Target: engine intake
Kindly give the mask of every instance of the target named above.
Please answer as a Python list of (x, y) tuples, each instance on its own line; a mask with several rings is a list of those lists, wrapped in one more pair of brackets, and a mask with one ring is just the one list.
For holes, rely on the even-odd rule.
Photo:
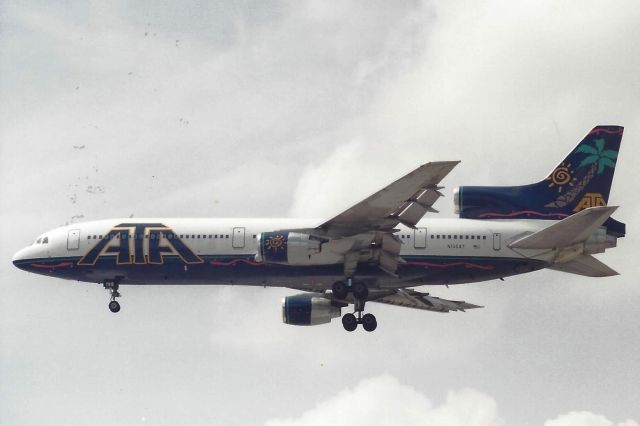
[(341, 316), (341, 308), (333, 305), (330, 300), (310, 294), (301, 294), (283, 298), (282, 308), (283, 322), (287, 324), (308, 326), (329, 323), (332, 318), (336, 318)]

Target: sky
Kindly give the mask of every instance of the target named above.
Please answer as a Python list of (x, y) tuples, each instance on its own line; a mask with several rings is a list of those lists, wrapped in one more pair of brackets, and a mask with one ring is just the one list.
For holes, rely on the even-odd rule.
[[(90, 2), (0, 1), (0, 260), (0, 424), (131, 425), (271, 425), (366, 424), (449, 425), (639, 426), (640, 415), (640, 326), (636, 218), (640, 207), (633, 159), (640, 154), (636, 141), (640, 126), (640, 9), (635, 1), (482, 0), (384, 1), (185, 1), (179, 2)], [(108, 293), (97, 284), (70, 282), (27, 274), (12, 266), (10, 257), (44, 231), (69, 222), (124, 217), (330, 217), (427, 161), (462, 160), (444, 182), (446, 196), (436, 204), (440, 217), (454, 217), (451, 190), (458, 185), (509, 185), (530, 183), (543, 177), (597, 124), (626, 126), (609, 203), (620, 206), (614, 217), (628, 225), (629, 235), (599, 258), (622, 274), (608, 279), (591, 279), (545, 270), (496, 282), (420, 289), (439, 296), (486, 306), (468, 313), (435, 314), (389, 306), (368, 306), (380, 324), (374, 333), (346, 333), (338, 322), (313, 328), (281, 324), (280, 303), (293, 290), (214, 286), (122, 286), (122, 310), (117, 316), (107, 311)]]

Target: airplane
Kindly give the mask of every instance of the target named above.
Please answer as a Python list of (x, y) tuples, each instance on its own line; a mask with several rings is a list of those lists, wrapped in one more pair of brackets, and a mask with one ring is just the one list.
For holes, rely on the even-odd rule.
[[(450, 285), (493, 280), (546, 268), (589, 277), (609, 277), (618, 273), (592, 256), (617, 246), (617, 239), (625, 236), (626, 225), (610, 217), (618, 207), (607, 205), (623, 131), (621, 126), (596, 126), (547, 177), (536, 183), (520, 186), (462, 186), (454, 189), (454, 206), (459, 218), (422, 218), (438, 211), (432, 206), (443, 195), (439, 183), (460, 161), (437, 161), (423, 165), (329, 220), (297, 219), (133, 218), (102, 220), (75, 223), (46, 232), (13, 256), (13, 264), (23, 270), (52, 277), (100, 284), (110, 292), (109, 310), (119, 312), (120, 285), (158, 284), (177, 285), (201, 284), (285, 287), (305, 292), (283, 298), (282, 306), (283, 323), (295, 325), (319, 325), (341, 316), (344, 329), (352, 332), (360, 325), (368, 332), (377, 329), (377, 318), (364, 310), (368, 301), (437, 312), (461, 311), (483, 307), (466, 302), (439, 298), (413, 288), (425, 285)], [(343, 315), (341, 310), (352, 305), (354, 310)]]

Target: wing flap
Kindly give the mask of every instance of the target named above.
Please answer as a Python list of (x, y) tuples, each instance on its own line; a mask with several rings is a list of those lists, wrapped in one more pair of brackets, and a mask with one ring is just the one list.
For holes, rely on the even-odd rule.
[(396, 289), (394, 293), (370, 300), (374, 302), (398, 306), (443, 313), (453, 311), (464, 311), (467, 309), (481, 308), (483, 307), (462, 301), (454, 301), (431, 296), (427, 293), (423, 293), (409, 289)]

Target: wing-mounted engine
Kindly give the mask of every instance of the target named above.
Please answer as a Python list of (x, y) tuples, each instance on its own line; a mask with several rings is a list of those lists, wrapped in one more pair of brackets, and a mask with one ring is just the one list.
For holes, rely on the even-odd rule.
[(343, 262), (344, 256), (322, 247), (330, 240), (304, 233), (288, 231), (277, 231), (275, 232), (264, 232), (258, 235), (259, 250), (256, 260), (260, 262), (301, 266), (310, 265), (320, 265), (335, 264)]
[(341, 316), (341, 307), (336, 305), (331, 300), (315, 294), (300, 294), (283, 298), (282, 308), (283, 320), (284, 323), (294, 325), (316, 325), (328, 323), (333, 319)]
[(359, 263), (376, 263), (386, 272), (393, 275), (397, 268), (398, 264), (403, 262), (399, 255), (402, 244), (396, 235), (384, 232), (374, 232), (356, 235), (344, 238), (332, 238), (294, 231), (278, 231), (274, 232), (264, 232), (258, 235), (259, 250), (255, 261), (266, 263), (299, 266), (344, 264), (346, 277), (353, 275)]

